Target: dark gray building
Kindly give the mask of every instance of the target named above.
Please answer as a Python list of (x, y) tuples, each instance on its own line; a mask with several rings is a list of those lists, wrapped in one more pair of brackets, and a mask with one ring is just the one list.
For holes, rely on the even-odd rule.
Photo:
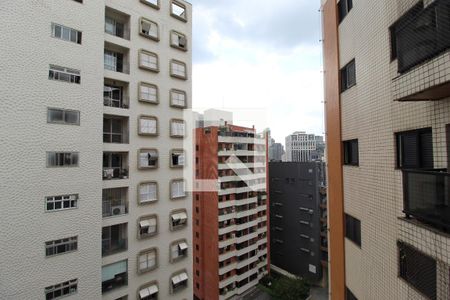
[(284, 155), (284, 148), (282, 144), (273, 142), (270, 146), (269, 144), (269, 161), (280, 162), (282, 161), (283, 153)]
[(327, 233), (326, 184), (325, 163), (321, 162), (269, 162), (270, 196), (270, 238), (271, 264), (292, 274), (309, 279), (314, 282), (320, 281), (327, 265)]

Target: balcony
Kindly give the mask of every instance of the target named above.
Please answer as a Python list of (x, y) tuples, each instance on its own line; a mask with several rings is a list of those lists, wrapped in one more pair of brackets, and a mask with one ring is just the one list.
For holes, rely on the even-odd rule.
[(127, 223), (104, 227), (102, 229), (102, 256), (106, 256), (121, 252), (127, 250)]
[(104, 189), (102, 197), (102, 214), (103, 218), (107, 217), (124, 215), (128, 213), (127, 189), (128, 188), (114, 188), (110, 189)]
[[(129, 74), (129, 49), (110, 43), (105, 42), (104, 55), (104, 64), (105, 74), (109, 75), (110, 73), (108, 71), (119, 73)], [(116, 79), (121, 79), (114, 76), (112, 76)], [(111, 76), (106, 76), (109, 77)]]
[(397, 58), (398, 70), (399, 76), (393, 79), (394, 100), (402, 101), (427, 100), (439, 100), (450, 96), (450, 54), (448, 50), (450, 49), (450, 37), (449, 33), (450, 23), (450, 8), (447, 0), (436, 0), (424, 8), (422, 2), (420, 2), (399, 19), (391, 29), (393, 54), (393, 58)]
[(116, 116), (104, 115), (103, 122), (103, 142), (105, 143), (128, 144), (128, 134), (129, 130), (128, 125), (128, 118)]
[(403, 170), (404, 204), (404, 212), (408, 218), (412, 216), (419, 221), (426, 223), (435, 228), (446, 232), (450, 232), (450, 174), (445, 170), (421, 171), (423, 170)]
[(122, 179), (128, 179), (128, 153), (124, 152), (103, 152), (103, 180)]
[(105, 107), (128, 109), (129, 107), (129, 100), (128, 83), (115, 80), (105, 79), (104, 84), (104, 89), (103, 102)]
[(105, 33), (126, 40), (130, 40), (130, 25), (129, 27), (130, 20), (130, 16), (109, 7), (105, 7)]
[(127, 274), (128, 266), (128, 261), (124, 260), (102, 267), (102, 293), (105, 293), (115, 289), (119, 288), (128, 284), (128, 272)]

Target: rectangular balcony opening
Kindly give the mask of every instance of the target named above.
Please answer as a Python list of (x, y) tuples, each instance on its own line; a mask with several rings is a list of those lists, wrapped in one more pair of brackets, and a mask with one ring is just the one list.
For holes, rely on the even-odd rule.
[(450, 233), (450, 175), (447, 170), (440, 170), (427, 171), (419, 170), (403, 170), (404, 202), (404, 208), (403, 210), (407, 217), (413, 217), (419, 221), (426, 223), (437, 229)]
[(118, 108), (129, 109), (129, 92), (128, 83), (123, 82), (115, 80), (105, 79), (104, 84), (104, 106)]
[(124, 117), (114, 116), (108, 115), (104, 115), (103, 122), (103, 143), (109, 143), (128, 144), (128, 131), (129, 133), (128, 124), (128, 118)]
[(121, 38), (128, 40), (130, 40), (130, 16), (109, 7), (105, 7), (105, 33)]
[(119, 288), (128, 284), (128, 264), (127, 260), (124, 260), (102, 267), (102, 293), (108, 292), (115, 289)]
[(113, 188), (111, 189), (104, 189), (102, 195), (102, 216), (105, 217), (118, 216), (123, 215), (128, 213), (128, 202), (127, 198), (128, 188)]
[(102, 229), (102, 256), (106, 256), (121, 252), (127, 250), (127, 223), (104, 227)]
[(122, 73), (129, 74), (129, 49), (125, 48), (109, 43), (105, 43), (104, 54), (104, 69), (110, 71)]
[(128, 152), (103, 152), (103, 180), (122, 179), (128, 179)]

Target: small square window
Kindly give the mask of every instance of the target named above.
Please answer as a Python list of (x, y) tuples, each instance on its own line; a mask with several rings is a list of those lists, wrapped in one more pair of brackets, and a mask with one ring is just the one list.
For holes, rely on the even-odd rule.
[(170, 248), (170, 260), (172, 263), (180, 260), (187, 257), (188, 253), (188, 246), (187, 241), (183, 239), (184, 240), (179, 240), (171, 243)]
[(186, 108), (187, 106), (187, 96), (185, 91), (174, 89), (173, 88), (170, 92), (170, 104), (172, 107), (181, 108)]
[(158, 186), (157, 182), (144, 182), (139, 184), (139, 194), (138, 203), (141, 204), (147, 204), (155, 202), (158, 200)]
[(153, 40), (158, 41), (159, 41), (159, 29), (158, 24), (152, 21), (145, 18), (140, 18), (140, 33), (141, 35)]
[(146, 169), (157, 168), (158, 166), (158, 151), (155, 149), (140, 149), (138, 153), (139, 157), (138, 158), (138, 168), (141, 169)]
[(183, 198), (186, 197), (185, 185), (185, 181), (182, 179), (176, 179), (171, 182), (171, 199)]
[(171, 226), (171, 230), (177, 230), (185, 227), (186, 225), (187, 227), (187, 214), (186, 210), (178, 210), (172, 212), (170, 218)]
[(177, 119), (173, 119), (170, 123), (170, 136), (172, 137), (176, 137), (181, 138), (185, 136), (185, 124), (184, 120)]
[(141, 135), (154, 136), (158, 135), (158, 129), (157, 124), (158, 126), (157, 118), (153, 116), (140, 116), (139, 119), (138, 130), (138, 134)]
[(184, 150), (180, 149), (174, 149), (176, 150), (172, 150), (170, 154), (170, 166), (173, 167), (184, 167), (185, 163), (185, 154)]
[(186, 6), (180, 2), (173, 0), (171, 2), (171, 16), (172, 16), (182, 21), (187, 22), (187, 17)]
[(157, 54), (154, 53), (149, 51), (143, 50), (141, 49), (139, 52), (139, 67), (142, 69), (149, 70), (155, 72), (159, 72), (159, 62)]
[(180, 61), (175, 60), (171, 60), (170, 67), (170, 76), (176, 78), (187, 80), (187, 68), (185, 63)]
[(140, 239), (149, 237), (153, 236), (157, 234), (157, 216), (155, 215), (148, 215), (150, 216), (145, 216), (140, 218), (138, 221), (138, 238)]
[(159, 91), (157, 86), (153, 84), (142, 82), (139, 85), (139, 101), (145, 102), (153, 104), (158, 104), (159, 102)]
[(179, 32), (175, 31), (172, 30), (170, 34), (171, 34), (170, 40), (171, 44), (171, 47), (179, 49), (185, 51), (187, 51), (187, 39), (186, 35)]
[(148, 272), (157, 268), (157, 251), (156, 247), (151, 249), (145, 250), (139, 253), (138, 256), (138, 272), (141, 274), (147, 272)]
[(159, 0), (140, 0), (140, 2), (145, 4), (153, 8), (158, 9), (160, 8)]

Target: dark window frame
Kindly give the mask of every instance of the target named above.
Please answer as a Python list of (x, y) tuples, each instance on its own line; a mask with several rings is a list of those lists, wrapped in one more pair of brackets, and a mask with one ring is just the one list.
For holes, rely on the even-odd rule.
[(346, 287), (345, 290), (345, 299), (348, 300), (358, 300), (358, 299), (348, 287)]
[(355, 166), (359, 166), (359, 140), (357, 139), (351, 139), (353, 140), (349, 140), (343, 141), (343, 163), (344, 165)]
[[(432, 127), (430, 127), (398, 132), (395, 133), (396, 159), (396, 169), (434, 169), (433, 145), (433, 141), (432, 134), (433, 134)], [(410, 160), (405, 152), (406, 147), (407, 146), (403, 145), (406, 137), (416, 137), (415, 144), (416, 142), (416, 146), (415, 150), (416, 154), (414, 158), (416, 160), (415, 164), (409, 164), (405, 162), (406, 159)], [(426, 155), (425, 138), (426, 138), (425, 134), (429, 134), (431, 139), (431, 144), (429, 147), (428, 152), (429, 159), (428, 163), (426, 160)]]
[(337, 10), (339, 23), (341, 23), (349, 13), (353, 7), (353, 0), (342, 0), (337, 3)]
[(361, 248), (362, 243), (361, 242), (361, 221), (358, 219), (346, 213), (345, 214), (345, 237), (354, 243)]
[[(347, 90), (351, 88), (357, 84), (356, 77), (356, 63), (355, 59), (353, 59), (345, 65), (340, 71), (340, 92), (342, 93)], [(353, 71), (353, 74), (349, 73)]]

